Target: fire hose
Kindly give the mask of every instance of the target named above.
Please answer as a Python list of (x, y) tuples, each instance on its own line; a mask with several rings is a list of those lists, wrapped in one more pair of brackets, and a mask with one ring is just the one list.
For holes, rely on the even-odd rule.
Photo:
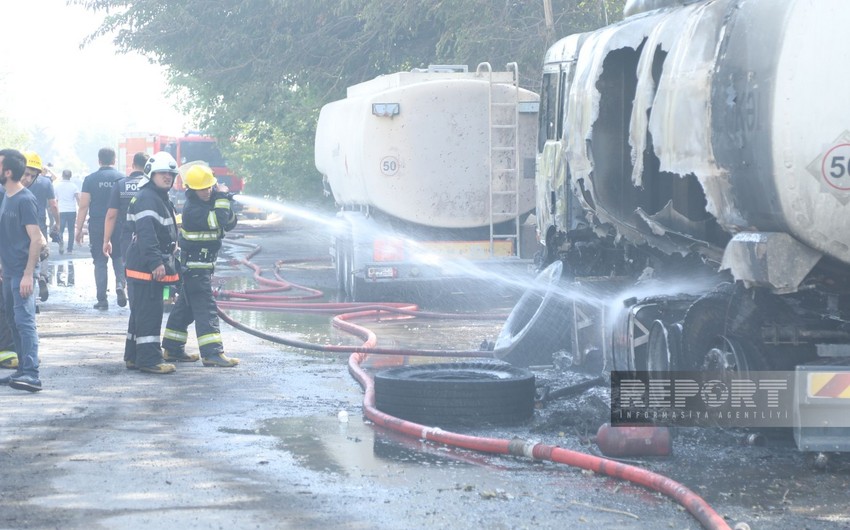
[[(471, 436), (422, 425), (383, 413), (375, 407), (374, 378), (361, 366), (368, 354), (443, 357), (492, 357), (497, 353), (489, 351), (432, 350), (376, 347), (377, 337), (371, 330), (349, 321), (357, 318), (374, 317), (384, 313), (396, 315), (390, 318), (410, 318), (414, 316), (430, 316), (436, 318), (455, 317), (459, 315), (435, 313), (419, 313), (416, 305), (399, 303), (385, 304), (364, 304), (350, 303), (308, 304), (285, 302), (270, 293), (296, 288), (310, 292), (307, 288), (286, 282), (276, 273), (277, 279), (273, 280), (261, 277), (262, 268), (249, 261), (262, 247), (256, 246), (246, 257), (239, 261), (254, 271), (254, 279), (260, 284), (274, 287), (251, 292), (221, 291), (218, 313), (223, 320), (235, 328), (260, 338), (295, 348), (326, 352), (349, 353), (348, 367), (351, 374), (364, 389), (363, 408), (365, 417), (378, 426), (413, 437), (465, 449), (488, 453), (517, 456), (565, 464), (634, 483), (665, 495), (684, 507), (706, 529), (730, 529), (729, 525), (705, 500), (685, 486), (667, 477), (636, 466), (555, 446), (518, 439), (512, 440)], [(324, 345), (289, 339), (257, 330), (236, 321), (223, 311), (222, 307), (239, 309), (337, 313), (333, 320), (334, 327), (353, 334), (364, 341), (360, 346)], [(248, 302), (231, 301), (227, 298), (242, 298)], [(460, 315), (464, 318), (475, 318), (476, 315)], [(478, 319), (493, 316), (477, 315)], [(282, 297), (289, 300), (303, 298)]]

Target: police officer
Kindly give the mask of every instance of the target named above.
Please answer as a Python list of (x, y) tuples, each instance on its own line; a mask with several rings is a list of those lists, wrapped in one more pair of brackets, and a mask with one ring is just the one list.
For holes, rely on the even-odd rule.
[(226, 232), (236, 227), (237, 219), (232, 207), (232, 196), (224, 186), (217, 185), (212, 171), (204, 165), (193, 165), (186, 174), (184, 181), (186, 185), (186, 200), (182, 214), (182, 226), (179, 233), (179, 243), (181, 250), (181, 269), (183, 280), (178, 299), (169, 316), (162, 344), (165, 359), (169, 361), (197, 361), (198, 355), (185, 353), (188, 326), (194, 321), (196, 334), (203, 365), (207, 367), (232, 367), (238, 365), (239, 359), (225, 356), (220, 330), (216, 304), (213, 297), (211, 281), (218, 252)]
[(165, 286), (179, 282), (176, 259), (177, 231), (174, 208), (168, 197), (168, 192), (171, 188), (178, 173), (176, 160), (168, 153), (159, 151), (150, 158), (145, 167), (147, 178), (142, 181), (139, 191), (129, 204), (126, 221), (133, 233), (132, 240), (125, 255), (127, 281), (133, 284), (130, 290), (130, 313), (124, 358), (127, 368), (154, 374), (167, 374), (175, 371), (175, 365), (164, 362), (160, 342), (160, 332), (163, 314), (163, 290)]
[[(88, 214), (89, 217), (89, 237), (91, 252), (95, 267), (95, 278), (97, 302), (94, 304), (94, 308), (103, 310), (108, 309), (107, 294), (108, 275), (107, 270), (109, 256), (103, 253), (105, 218), (110, 195), (113, 187), (118, 180), (125, 176), (112, 167), (115, 163), (116, 156), (114, 149), (106, 147), (99, 150), (98, 157), (100, 168), (85, 178), (80, 196), (76, 224), (76, 243), (81, 245), (83, 235), (82, 228)], [(123, 287), (125, 281), (124, 277), (123, 264), (114, 259), (112, 264), (116, 280), (116, 289)], [(113, 244), (118, 244), (115, 237), (113, 233)]]
[[(128, 176), (121, 179), (113, 186), (108, 205), (104, 226), (103, 253), (124, 266), (124, 254), (129, 246), (132, 235), (126, 222), (126, 214), (131, 199), (137, 194), (140, 181), (145, 177), (144, 169), (149, 156), (143, 152), (139, 152), (134, 155), (132, 164), (133, 170)], [(120, 307), (125, 307), (127, 300), (125, 285), (116, 286), (117, 302)], [(117, 245), (113, 246), (113, 240), (117, 240)]]

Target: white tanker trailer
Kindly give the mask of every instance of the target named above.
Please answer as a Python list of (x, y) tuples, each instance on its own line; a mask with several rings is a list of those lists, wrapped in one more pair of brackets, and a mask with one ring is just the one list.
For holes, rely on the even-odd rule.
[[(850, 84), (850, 50), (840, 38), (850, 14), (847, 0), (650, 0), (628, 2), (625, 20), (595, 31), (566, 37), (548, 49), (543, 66), (536, 183), (538, 232), (547, 269), (544, 294), (529, 294), (516, 307), (496, 344), (506, 359), (527, 364), (551, 363), (552, 351), (578, 365), (594, 360), (609, 370), (656, 373), (687, 370), (722, 370), (744, 375), (755, 370), (796, 371), (794, 430), (799, 448), (809, 451), (850, 451), (850, 177), (850, 110), (846, 89)], [(565, 300), (552, 295), (564, 282), (584, 291)]]
[(438, 66), (386, 75), (348, 88), (346, 98), (322, 107), (315, 138), (315, 163), (340, 208), (339, 225), (330, 249), (335, 261), (339, 287), (353, 300), (400, 299), (410, 287), (436, 294), (450, 280), (465, 279), (480, 273), (478, 267), (527, 264), (523, 250), (536, 247), (532, 224), (524, 246), (522, 221), (534, 207), (534, 142), (538, 102), (537, 95), (518, 86), (516, 65), (512, 63), (508, 72), (495, 72), (484, 62), (472, 73), (464, 66)]

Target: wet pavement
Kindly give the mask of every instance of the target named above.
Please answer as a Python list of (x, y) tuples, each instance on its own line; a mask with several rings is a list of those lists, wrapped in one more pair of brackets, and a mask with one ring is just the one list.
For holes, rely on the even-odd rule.
[[(44, 391), (34, 395), (0, 387), (0, 402), (7, 413), (0, 417), (0, 528), (468, 528), (698, 528), (699, 524), (671, 500), (633, 485), (561, 465), (477, 453), (413, 439), (379, 428), (362, 419), (362, 389), (348, 373), (345, 355), (297, 350), (261, 340), (222, 325), (227, 352), (243, 359), (236, 369), (209, 369), (192, 362), (170, 376), (149, 376), (125, 370), (121, 359), (128, 309), (116, 307), (111, 292), (109, 312), (95, 311), (91, 259), (79, 249), (73, 256), (53, 256), (53, 286), (39, 316)], [(850, 528), (850, 469), (844, 462), (817, 472), (795, 448), (787, 433), (770, 433), (764, 446), (745, 445), (745, 431), (679, 430), (671, 458), (643, 458), (635, 463), (672, 477), (703, 496), (731, 524), (744, 520), (752, 528)], [(501, 438), (519, 437), (577, 450), (596, 452), (585, 440), (605, 418), (608, 397), (602, 388), (576, 398), (553, 401), (538, 409), (530, 423), (511, 428), (465, 429), (468, 434)], [(362, 323), (377, 333), (381, 347), (469, 348), (496, 337), (501, 321), (415, 319)], [(254, 261), (267, 268), (278, 259), (324, 258), (326, 238), (299, 224), (271, 222), (243, 223), (244, 241), (264, 246)], [(357, 344), (359, 340), (332, 328), (328, 315), (230, 311), (232, 317), (265, 331), (297, 339), (332, 344)], [(326, 300), (336, 301), (330, 262), (287, 265), (282, 271), (288, 280), (328, 291)], [(253, 288), (247, 268), (227, 263), (218, 268), (223, 287)], [(538, 384), (559, 388), (589, 375), (537, 370)], [(508, 313), (511, 307), (502, 300), (478, 310)], [(244, 247), (227, 247), (234, 258), (248, 252)]]

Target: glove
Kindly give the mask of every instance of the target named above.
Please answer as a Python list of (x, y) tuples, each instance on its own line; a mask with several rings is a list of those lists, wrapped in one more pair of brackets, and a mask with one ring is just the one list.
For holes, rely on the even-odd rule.
[(59, 230), (52, 230), (49, 232), (49, 236), (52, 242), (58, 243), (62, 243), (62, 239), (58, 231)]
[(215, 199), (223, 198), (232, 201), (234, 200), (235, 194), (232, 192), (227, 192), (217, 191), (216, 190)]

